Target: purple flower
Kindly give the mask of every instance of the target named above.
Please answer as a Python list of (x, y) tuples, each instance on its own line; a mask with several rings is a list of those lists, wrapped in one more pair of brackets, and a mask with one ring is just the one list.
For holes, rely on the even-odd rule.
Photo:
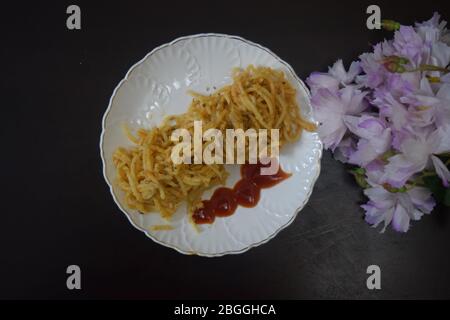
[(344, 121), (346, 125), (353, 134), (357, 135), (360, 139), (357, 144), (357, 150), (350, 155), (348, 162), (354, 164), (364, 167), (390, 149), (391, 143), (391, 129), (387, 126), (386, 122), (376, 117), (365, 114), (359, 117), (353, 116), (345, 116)]
[(333, 153), (335, 159), (344, 163), (348, 163), (349, 162), (349, 158), (356, 152), (356, 142), (354, 138), (350, 136), (347, 137), (341, 140), (337, 147), (334, 151), (334, 155)]
[(364, 220), (376, 228), (381, 222), (385, 223), (381, 232), (384, 232), (387, 226), (391, 223), (396, 231), (403, 232), (407, 232), (409, 228), (411, 220), (420, 220), (423, 214), (427, 214), (431, 212), (435, 205), (435, 200), (431, 197), (431, 193), (428, 189), (421, 187), (415, 187), (405, 192), (390, 192), (381, 186), (377, 186), (363, 190), (365, 194), (369, 199), (368, 203), (361, 207), (366, 211)]
[(336, 93), (339, 89), (339, 84), (340, 84), (339, 80), (327, 73), (316, 72), (312, 72), (306, 81), (309, 86), (311, 90), (311, 93), (313, 96), (316, 95), (318, 90), (322, 89), (326, 89), (330, 91), (331, 92)]
[(393, 130), (392, 133), (392, 146), (394, 150), (400, 151), (401, 145), (405, 139), (410, 138), (412, 134), (410, 128), (403, 128), (399, 130)]
[(401, 26), (399, 30), (395, 32), (394, 36), (394, 40), (392, 44), (396, 51), (398, 55), (409, 59), (409, 60), (415, 68), (422, 63), (426, 63), (429, 54), (431, 49), (429, 44), (426, 43), (421, 36), (417, 33), (413, 27), (409, 26)]
[(429, 82), (426, 78), (423, 78), (420, 83), (420, 88), (417, 92), (409, 94), (408, 96), (400, 98), (401, 102), (406, 103), (410, 105), (408, 118), (411, 123), (416, 126), (423, 127), (427, 126), (435, 122), (437, 126), (444, 125), (450, 123), (450, 84), (445, 83), (441, 85), (436, 94), (434, 92)]
[(385, 167), (385, 171), (383, 181), (394, 187), (399, 188), (405, 185), (405, 184), (413, 174), (417, 173), (425, 169), (434, 167), (437, 173), (442, 180), (444, 185), (448, 186), (450, 179), (450, 172), (442, 162), (436, 155), (441, 153), (450, 151), (450, 125), (431, 131), (427, 128), (421, 129), (416, 129), (415, 134), (404, 139), (400, 146), (401, 153), (390, 158), (388, 163)]
[(450, 62), (450, 46), (442, 42), (437, 42), (432, 44), (431, 50), (431, 54), (430, 59), (428, 63), (439, 67), (447, 67)]
[(432, 154), (431, 159), (434, 167), (436, 171), (436, 174), (441, 178), (443, 185), (447, 188), (449, 187), (450, 175), (450, 173), (448, 169), (442, 161), (437, 157), (433, 155)]
[(327, 89), (334, 93), (336, 93), (340, 88), (350, 84), (361, 71), (361, 69), (358, 62), (352, 62), (348, 72), (344, 68), (342, 60), (337, 60), (331, 68), (330, 66), (328, 73), (314, 72), (310, 75), (306, 81), (310, 88), (313, 95), (320, 89)]
[(384, 175), (385, 164), (383, 160), (377, 159), (368, 164), (365, 168), (366, 174), (367, 179), (366, 180), (369, 185), (373, 187), (376, 187), (382, 185), (383, 183), (382, 179)]
[(441, 41), (448, 44), (449, 42), (446, 41), (446, 37), (449, 35), (446, 28), (447, 21), (440, 21), (440, 16), (436, 11), (430, 20), (420, 23), (415, 23), (415, 28), (417, 32), (424, 40), (428, 42), (432, 42)]
[(318, 131), (326, 149), (331, 149), (336, 160), (360, 166), (352, 172), (360, 185), (368, 188), (364, 191), (370, 200), (364, 206), (366, 221), (375, 226), (384, 223), (383, 231), (391, 223), (396, 231), (407, 232), (411, 220), (419, 220), (424, 213), (430, 213), (435, 204), (430, 191), (420, 186), (422, 174), (430, 171), (437, 174), (446, 188), (450, 186), (450, 171), (441, 159), (450, 151), (450, 72), (447, 72), (450, 62), (450, 34), (445, 23), (436, 12), (430, 20), (410, 26), (402, 26), (395, 32), (393, 40), (385, 40), (373, 46), (373, 51), (361, 54), (358, 61), (352, 63), (348, 71), (344, 67), (342, 60), (338, 60), (326, 73), (313, 72), (306, 81), (311, 88), (313, 109), (320, 124)]
[(347, 85), (354, 81), (356, 77), (361, 71), (360, 63), (361, 62), (357, 61), (352, 62), (349, 68), (349, 71), (347, 72), (344, 67), (343, 63), (344, 62), (340, 59), (335, 62), (335, 64), (329, 69), (328, 73), (335, 78), (339, 80), (342, 84)]
[(373, 89), (383, 84), (386, 78), (389, 73), (384, 66), (382, 62), (387, 56), (391, 56), (395, 54), (395, 50), (392, 46), (392, 41), (386, 41), (379, 43), (372, 48), (374, 49), (373, 53), (364, 53), (358, 57), (361, 59), (361, 67), (365, 74), (357, 77), (357, 82), (369, 88)]
[(317, 119), (321, 124), (319, 127), (318, 131), (326, 149), (331, 149), (333, 152), (344, 136), (347, 130), (343, 117), (346, 115), (355, 115), (360, 113), (367, 108), (367, 103), (363, 100), (367, 92), (362, 92), (354, 87), (349, 86), (341, 89), (337, 92), (333, 92), (328, 89), (318, 89), (317, 91), (312, 97), (311, 101), (314, 108), (314, 112)]
[(421, 79), (420, 72), (406, 72), (401, 74), (397, 73), (391, 73), (387, 74), (385, 83), (382, 88), (390, 92), (394, 98), (398, 99), (412, 93), (419, 88)]
[(401, 103), (396, 99), (393, 96), (389, 91), (384, 89), (375, 90), (374, 95), (375, 99), (371, 102), (378, 107), (380, 111), (380, 116), (388, 118), (394, 130), (401, 130), (406, 127), (410, 126), (408, 119), (409, 116), (407, 106)]

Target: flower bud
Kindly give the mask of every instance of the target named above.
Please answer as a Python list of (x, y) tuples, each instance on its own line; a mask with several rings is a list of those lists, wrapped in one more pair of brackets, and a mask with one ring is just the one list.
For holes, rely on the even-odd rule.
[(395, 31), (400, 29), (400, 23), (397, 22), (393, 20), (382, 20), (382, 22), (381, 24), (384, 29), (388, 31)]
[(409, 63), (408, 59), (404, 57), (393, 55), (384, 58), (382, 61), (383, 64), (388, 71), (395, 73), (402, 73), (407, 71), (404, 65)]
[(402, 73), (406, 71), (405, 67), (399, 63), (397, 62), (386, 62), (388, 63), (384, 63), (385, 68), (390, 72), (395, 73)]
[(356, 167), (358, 168), (352, 168), (354, 169), (350, 170), (350, 173), (352, 173), (358, 185), (363, 188), (368, 188), (369, 186), (365, 178), (365, 169), (360, 167)]
[(403, 64), (401, 65), (407, 64), (409, 63), (409, 59), (408, 59), (404, 57), (398, 57), (398, 63)]

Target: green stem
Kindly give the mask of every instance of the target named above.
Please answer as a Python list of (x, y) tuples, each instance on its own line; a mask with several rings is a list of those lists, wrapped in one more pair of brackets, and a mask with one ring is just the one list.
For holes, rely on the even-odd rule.
[(450, 152), (446, 152), (442, 153), (436, 155), (438, 156), (443, 157), (450, 157)]
[(427, 71), (436, 71), (445, 73), (449, 73), (450, 71), (449, 69), (437, 66), (425, 64), (421, 65), (417, 68), (409, 70), (406, 70), (406, 72)]
[(381, 25), (385, 30), (391, 31), (395, 31), (400, 29), (400, 23), (393, 20), (382, 20)]

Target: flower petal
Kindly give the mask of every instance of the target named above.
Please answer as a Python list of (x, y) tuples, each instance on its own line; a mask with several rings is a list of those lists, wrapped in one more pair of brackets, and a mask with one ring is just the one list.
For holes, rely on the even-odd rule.
[(386, 209), (393, 206), (394, 205), (395, 195), (389, 192), (382, 187), (381, 186), (377, 186), (377, 187), (368, 188), (364, 190), (364, 194), (373, 202), (376, 207), (380, 209)]
[(333, 155), (335, 159), (344, 163), (347, 163), (352, 154), (356, 151), (355, 140), (351, 137), (347, 137), (341, 141), (335, 150)]
[(349, 115), (355, 115), (359, 114), (366, 109), (368, 105), (364, 102), (364, 98), (367, 94), (367, 92), (361, 91), (353, 87), (349, 86), (344, 88), (340, 90), (341, 99), (345, 107), (345, 113)]
[(413, 204), (424, 213), (430, 213), (433, 209), (436, 203), (432, 196), (432, 194), (430, 190), (426, 188), (422, 187), (415, 187), (407, 191), (407, 193), (409, 196)]
[(436, 139), (440, 142), (439, 143), (435, 149), (434, 148), (433, 153), (438, 154), (443, 153), (450, 152), (450, 124), (448, 124), (438, 128), (437, 133)]
[(432, 46), (431, 51), (431, 55), (435, 58), (437, 63), (436, 64), (441, 67), (447, 67), (450, 62), (450, 46), (442, 42), (434, 42)]
[(450, 177), (450, 173), (448, 169), (445, 165), (439, 158), (434, 155), (431, 155), (431, 159), (437, 174), (441, 179), (443, 184), (445, 187), (449, 187)]
[(358, 165), (364, 167), (369, 163), (376, 159), (379, 155), (375, 150), (371, 144), (369, 140), (364, 139), (360, 139), (358, 143), (357, 144), (357, 149), (349, 158), (349, 163)]
[(396, 231), (403, 232), (407, 232), (409, 228), (410, 222), (410, 218), (407, 212), (403, 206), (399, 204), (398, 204), (395, 209), (393, 216), (392, 223), (393, 227)]
[(389, 163), (385, 167), (385, 172), (382, 179), (384, 182), (388, 183), (392, 186), (398, 188), (402, 187), (411, 176), (416, 173), (423, 170), (425, 168), (426, 162), (414, 162), (410, 160), (403, 154), (400, 154), (389, 158)]
[(312, 94), (315, 95), (317, 90), (322, 88), (330, 90), (330, 91), (335, 93), (338, 91), (339, 87), (339, 80), (328, 74), (326, 73), (314, 72), (307, 78), (306, 82), (310, 86)]

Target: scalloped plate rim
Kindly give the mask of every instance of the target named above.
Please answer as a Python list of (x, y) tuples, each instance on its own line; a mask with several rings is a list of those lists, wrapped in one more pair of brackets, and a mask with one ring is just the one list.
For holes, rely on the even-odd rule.
[(161, 45), (155, 48), (148, 53), (140, 60), (131, 66), (124, 77), (115, 88), (109, 100), (108, 106), (102, 118), (102, 130), (99, 144), (102, 163), (102, 173), (115, 203), (127, 218), (133, 227), (142, 232), (156, 243), (173, 249), (182, 254), (187, 255), (196, 255), (204, 257), (220, 257), (229, 254), (241, 254), (253, 248), (266, 243), (272, 239), (291, 224), (293, 223), (299, 213), (306, 205), (311, 195), (314, 186), (320, 174), (321, 168), (321, 161), (323, 150), (323, 146), (320, 139), (317, 141), (320, 146), (316, 165), (316, 174), (312, 179), (310, 188), (306, 194), (304, 201), (295, 211), (291, 218), (287, 222), (281, 226), (265, 239), (256, 243), (251, 244), (246, 247), (241, 249), (216, 253), (209, 253), (186, 251), (174, 245), (167, 243), (156, 238), (145, 229), (137, 225), (126, 210), (122, 206), (118, 200), (113, 188), (112, 184), (109, 180), (106, 173), (106, 162), (103, 147), (103, 143), (106, 127), (106, 120), (109, 114), (112, 104), (117, 92), (133, 71), (137, 67), (153, 54), (159, 50), (172, 45), (180, 41), (202, 37), (221, 37), (239, 40), (252, 46), (255, 46), (265, 51), (286, 67), (305, 92), (307, 96), (310, 109), (312, 113), (312, 109), (310, 100), (311, 96), (309, 90), (301, 79), (297, 75), (292, 67), (269, 49), (261, 45), (238, 36), (218, 33), (201, 33), (197, 34), (179, 37), (170, 42)]

